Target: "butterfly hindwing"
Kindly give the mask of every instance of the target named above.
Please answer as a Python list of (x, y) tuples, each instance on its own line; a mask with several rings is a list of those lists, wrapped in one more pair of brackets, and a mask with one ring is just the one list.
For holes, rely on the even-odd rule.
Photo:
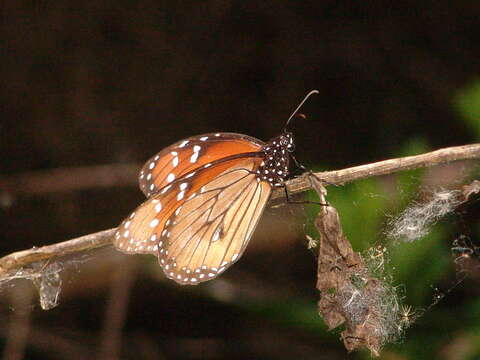
[(256, 226), (271, 193), (270, 184), (258, 180), (255, 172), (262, 162), (261, 158), (252, 156), (239, 158), (226, 158), (209, 166), (205, 164), (181, 176), (168, 185), (158, 190), (120, 225), (114, 239), (115, 246), (120, 250), (127, 253), (151, 253), (158, 255), (160, 264), (167, 276), (182, 284), (197, 284), (215, 277), (240, 258)]
[(219, 175), (209, 184), (204, 185), (196, 195), (185, 202), (180, 209), (171, 216), (162, 236), (162, 245), (159, 249), (159, 261), (167, 276), (182, 284), (196, 284), (216, 277), (240, 258), (253, 233), (270, 195), (272, 189), (267, 183), (257, 181), (255, 175), (250, 172), (249, 165), (240, 163), (236, 166), (225, 171)]

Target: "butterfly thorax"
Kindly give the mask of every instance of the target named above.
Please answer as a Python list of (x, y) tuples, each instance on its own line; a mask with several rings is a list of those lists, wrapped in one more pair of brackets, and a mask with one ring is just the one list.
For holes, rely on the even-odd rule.
[(292, 134), (287, 132), (270, 140), (262, 149), (265, 155), (264, 160), (257, 171), (257, 178), (261, 181), (268, 181), (271, 185), (273, 187), (283, 186), (285, 178), (289, 175), (289, 152), (293, 151), (294, 146)]

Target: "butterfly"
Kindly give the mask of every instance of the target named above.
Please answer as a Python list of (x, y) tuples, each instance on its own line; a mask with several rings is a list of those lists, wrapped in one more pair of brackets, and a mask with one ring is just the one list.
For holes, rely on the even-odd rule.
[(128, 254), (155, 254), (166, 276), (182, 285), (195, 285), (215, 278), (240, 259), (256, 227), (274, 188), (285, 186), (284, 182), (289, 174), (289, 154), (295, 149), (292, 133), (286, 130), (290, 121), (309, 96), (319, 92), (313, 89), (303, 100), (287, 121), (283, 133), (266, 143), (250, 136), (240, 134), (219, 132), (190, 137), (170, 145), (148, 160), (140, 171), (139, 180), (140, 189), (148, 198), (120, 224), (114, 236), (113, 244), (119, 250)]

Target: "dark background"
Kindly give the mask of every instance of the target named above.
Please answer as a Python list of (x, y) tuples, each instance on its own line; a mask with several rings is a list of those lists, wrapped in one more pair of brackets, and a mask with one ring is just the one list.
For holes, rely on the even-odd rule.
[[(1, 254), (53, 243), (115, 226), (144, 199), (131, 175), (127, 181), (99, 187), (87, 169), (98, 165), (139, 164), (169, 144), (192, 135), (217, 131), (239, 132), (266, 140), (280, 132), (286, 119), (307, 92), (317, 88), (321, 94), (310, 99), (302, 110), (308, 119), (296, 119), (292, 127), (296, 137), (296, 157), (312, 168), (334, 169), (405, 155), (411, 143), (420, 143), (422, 151), (475, 142), (478, 137), (458, 111), (456, 101), (480, 75), (478, 30), (480, 23), (480, 3), (468, 1), (317, 1), (285, 2), (213, 1), (88, 1), (2, 1), (0, 76), (1, 125), (0, 130), (1, 177), (11, 185), (1, 193)], [(65, 272), (59, 307), (43, 313), (27, 286), (4, 287), (0, 346), (5, 348), (11, 325), (29, 316), (25, 359), (108, 358), (107, 354), (127, 359), (178, 359), (262, 358), (341, 359), (348, 357), (339, 340), (339, 330), (328, 334), (316, 314), (315, 258), (305, 247), (302, 209), (292, 206), (268, 210), (243, 259), (217, 281), (196, 287), (182, 288), (164, 280), (152, 257), (126, 257), (111, 250), (100, 251)], [(420, 358), (419, 348), (425, 350), (425, 358), (474, 359), (452, 346), (478, 350), (478, 341), (461, 322), (448, 323), (432, 311), (407, 333), (402, 343), (386, 348), (383, 357), (393, 359)], [(92, 184), (81, 189), (61, 190), (62, 176), (54, 176), (47, 181), (47, 191), (16, 192), (12, 183), (46, 170), (81, 168)], [(437, 307), (448, 318), (472, 318), (470, 310), (455, 314), (458, 304), (477, 297), (478, 277)], [(108, 318), (120, 319), (121, 344), (107, 344), (116, 334), (108, 325)], [(115, 300), (129, 298), (126, 314), (121, 305), (115, 310)], [(478, 319), (480, 302), (471, 305)], [(358, 353), (350, 358), (366, 358), (368, 353)], [(415, 346), (408, 344), (412, 336), (418, 341)]]

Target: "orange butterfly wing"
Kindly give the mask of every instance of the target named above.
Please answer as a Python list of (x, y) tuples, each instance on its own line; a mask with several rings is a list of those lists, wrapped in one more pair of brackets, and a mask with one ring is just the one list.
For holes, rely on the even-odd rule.
[(141, 253), (157, 255), (161, 266), (168, 277), (182, 284), (195, 284), (212, 279), (217, 276), (241, 257), (250, 239), (271, 194), (271, 185), (266, 181), (259, 181), (257, 170), (264, 164), (263, 141), (244, 135), (231, 133), (216, 133), (192, 137), (169, 146), (147, 161), (140, 173), (140, 187), (149, 199), (137, 208), (118, 228), (113, 243), (117, 249), (130, 254)]
[(164, 149), (147, 161), (140, 172), (139, 177), (139, 184), (142, 191), (148, 197), (157, 192), (165, 186), (173, 182), (180, 177), (188, 173), (205, 165), (229, 156), (243, 153), (256, 152), (260, 151), (264, 143), (257, 139), (245, 135), (232, 133), (212, 133), (192, 137), (178, 142)]

